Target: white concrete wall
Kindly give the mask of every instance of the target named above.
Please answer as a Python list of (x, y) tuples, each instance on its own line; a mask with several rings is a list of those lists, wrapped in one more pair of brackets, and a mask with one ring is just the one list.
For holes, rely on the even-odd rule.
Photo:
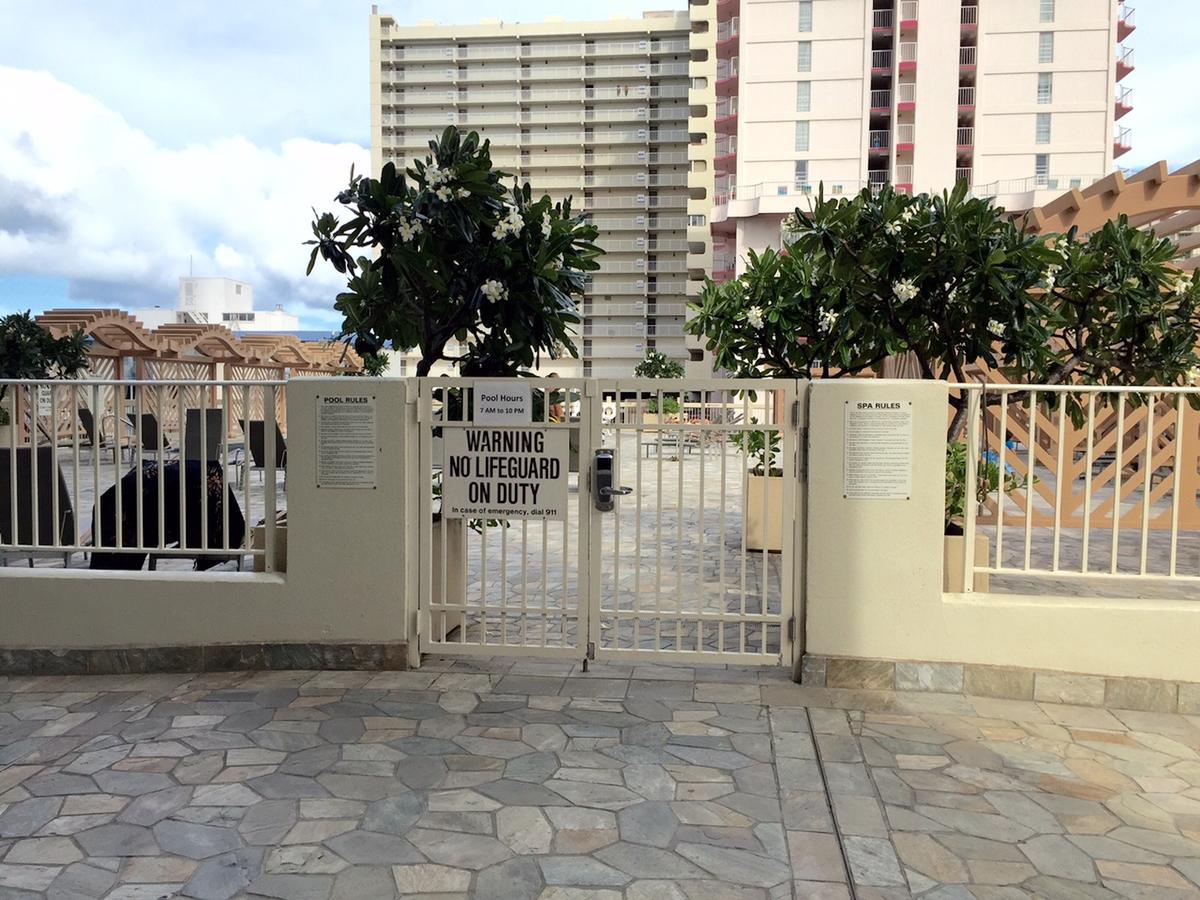
[[(807, 551), (806, 652), (815, 655), (1004, 665), (1095, 674), (1200, 681), (1200, 605), (1190, 601), (1009, 595), (996, 593), (942, 594), (944, 459), (947, 387), (937, 382), (847, 381), (814, 382), (810, 398), (809, 538)], [(915, 403), (913, 497), (912, 501), (843, 499), (843, 413), (845, 401), (893, 399)]]
[[(94, 648), (170, 646), (254, 642), (387, 642), (405, 640), (410, 632), (404, 614), (410, 572), (405, 545), (405, 471), (416, 462), (409, 455), (404, 422), (413, 413), (406, 403), (407, 382), (392, 379), (304, 378), (287, 383), (288, 451), (288, 566), (285, 574), (212, 573), (202, 574), (92, 572), (85, 570), (0, 568), (0, 645), (9, 648)], [(376, 490), (318, 490), (315, 486), (315, 448), (316, 394), (358, 393), (368, 386), (378, 397), (379, 484)]]

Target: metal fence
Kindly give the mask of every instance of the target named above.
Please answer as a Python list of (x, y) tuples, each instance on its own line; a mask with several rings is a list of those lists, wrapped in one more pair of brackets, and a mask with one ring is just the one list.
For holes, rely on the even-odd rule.
[[(980, 501), (965, 503), (963, 591), (980, 590), (979, 576), (1016, 576), (1031, 583), (1080, 582), (1101, 588), (1122, 583), (1119, 596), (1139, 595), (1132, 581), (1170, 596), (1200, 598), (1200, 388), (977, 384), (952, 386), (967, 397), (967, 450), (965, 496)], [(975, 547), (979, 536), (989, 539), (986, 554)]]
[(282, 425), (283, 381), (253, 381), (0, 380), (0, 404), (10, 424), (0, 426), (0, 565), (18, 561), (100, 569), (156, 569), (161, 560), (174, 569), (185, 559), (198, 571), (221, 565), (242, 569), (248, 557), (256, 570), (274, 570), (276, 525), (282, 507), (279, 474), (286, 471), (286, 440)]

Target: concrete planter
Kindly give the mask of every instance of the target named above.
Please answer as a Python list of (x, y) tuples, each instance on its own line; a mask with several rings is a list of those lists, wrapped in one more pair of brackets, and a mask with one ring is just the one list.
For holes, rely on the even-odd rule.
[[(957, 593), (962, 591), (964, 573), (963, 568), (966, 538), (961, 535), (945, 535), (944, 540), (944, 567), (943, 592)], [(976, 535), (974, 552), (976, 562), (989, 559), (990, 545), (987, 535)], [(989, 575), (985, 573), (976, 573), (974, 577), (974, 591), (985, 592), (989, 590)]]
[[(746, 499), (744, 525), (747, 550), (780, 552), (782, 548), (784, 488), (787, 480), (782, 477), (748, 474)], [(764, 500), (764, 482), (765, 486), (765, 505)]]
[[(432, 572), (432, 594), (435, 603), (462, 603), (466, 593), (465, 568), (467, 529), (465, 520), (441, 518), (433, 523), (431, 552)], [(431, 638), (437, 641), (444, 641), (451, 632), (463, 625), (465, 615), (461, 610), (443, 614), (439, 612), (430, 616)], [(445, 536), (445, 588), (442, 583), (443, 571), (443, 532)]]

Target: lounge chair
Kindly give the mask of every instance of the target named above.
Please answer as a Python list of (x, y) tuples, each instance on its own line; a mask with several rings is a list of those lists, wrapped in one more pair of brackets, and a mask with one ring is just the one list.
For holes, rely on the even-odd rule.
[[(201, 409), (186, 409), (183, 455), (185, 461), (200, 460), (219, 463), (223, 465), (225, 461), (221, 458), (221, 444), (224, 421), (222, 409), (205, 409), (205, 430), (201, 434)], [(203, 436), (204, 442), (203, 449), (200, 442)]]
[[(102, 429), (98, 430), (91, 410), (82, 406), (77, 409), (80, 423), (83, 427), (85, 438), (84, 445), (92, 448), (97, 452), (105, 450), (112, 450), (114, 461), (119, 447), (123, 460), (125, 450), (132, 447), (134, 427), (128, 420), (122, 420), (126, 430), (122, 437), (120, 444), (105, 437)], [(115, 417), (108, 415), (105, 419), (112, 419), (115, 425)]]
[[(55, 466), (55, 450), (49, 446), (37, 447), (37, 483), (36, 500), (38, 549), (0, 551), (0, 564), (7, 565), (10, 559), (28, 559), (31, 568), (35, 558), (63, 558), (65, 566), (69, 565), (71, 552), (53, 549), (56, 544), (73, 544), (75, 540), (75, 521), (72, 501), (61, 468)], [(29, 546), (34, 545), (34, 504), (35, 500), (32, 450), (28, 446), (16, 449), (16, 478), (15, 541), (12, 499), (14, 495), (11, 479), (13, 450), (0, 447), (0, 544), (15, 544)], [(58, 517), (55, 521), (54, 492), (58, 490)]]
[[(251, 468), (259, 472), (261, 481), (266, 467), (267, 456), (265, 443), (265, 422), (261, 420), (250, 420), (247, 438), (252, 464)], [(275, 427), (275, 468), (286, 473), (287, 465), (287, 447), (285, 439), (276, 422)], [(232, 463), (236, 466), (245, 464), (245, 457), (237, 453)]]

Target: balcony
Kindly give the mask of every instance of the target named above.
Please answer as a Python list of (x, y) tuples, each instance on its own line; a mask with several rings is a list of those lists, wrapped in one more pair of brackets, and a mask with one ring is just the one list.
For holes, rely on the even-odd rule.
[(899, 67), (901, 72), (911, 72), (916, 70), (917, 66), (917, 44), (914, 40), (910, 42), (902, 42), (899, 46)]
[(1130, 151), (1131, 147), (1131, 129), (1127, 127), (1121, 127), (1117, 131), (1113, 139), (1113, 153), (1115, 159)]
[(977, 48), (974, 46), (963, 46), (959, 48), (959, 64), (960, 68), (974, 69), (977, 62)]
[(1120, 81), (1134, 71), (1134, 57), (1133, 48), (1128, 48), (1123, 45), (1119, 45), (1118, 50), (1118, 56), (1116, 64), (1116, 80)]
[(902, 31), (917, 30), (918, 11), (919, 3), (915, 0), (901, 0), (900, 7), (900, 27)]
[(874, 32), (880, 34), (886, 34), (891, 32), (894, 26), (894, 11), (890, 9), (874, 10), (873, 14), (872, 27)]
[(915, 82), (904, 82), (897, 85), (897, 109), (901, 112), (907, 112), (914, 111), (916, 106), (915, 101)]
[(909, 164), (896, 165), (896, 170), (895, 187), (897, 191), (911, 194), (913, 191), (913, 165)]
[(892, 104), (892, 91), (885, 89), (883, 90), (872, 90), (870, 93), (870, 111), (874, 114), (885, 114), (890, 112)]
[(738, 96), (720, 99), (715, 106), (715, 129), (725, 133), (736, 132), (738, 109)]
[(1133, 107), (1131, 96), (1133, 90), (1125, 85), (1119, 88), (1115, 101), (1115, 114), (1114, 118), (1118, 120), (1132, 111)]
[(882, 155), (886, 156), (889, 152), (891, 147), (891, 134), (890, 130), (871, 130), (869, 134), (868, 150), (871, 155)]
[(891, 50), (873, 50), (871, 56), (871, 66), (873, 75), (889, 74), (892, 68), (893, 54)]
[(714, 165), (727, 169), (736, 161), (737, 149), (737, 135), (722, 135), (716, 139), (714, 157)]
[(735, 260), (733, 256), (726, 253), (718, 254), (714, 253), (712, 266), (713, 268), (712, 276), (714, 280), (719, 282), (728, 280), (734, 277), (735, 271)]
[(1118, 8), (1117, 35), (1118, 41), (1123, 41), (1136, 29), (1135, 18), (1135, 9), (1122, 2)]
[(966, 86), (958, 88), (958, 106), (960, 111), (967, 110), (973, 110), (975, 106), (975, 88), (971, 86)]
[(977, 27), (978, 21), (978, 6), (962, 6), (960, 16), (960, 22), (962, 30), (973, 30)]
[(972, 152), (974, 143), (974, 131), (973, 127), (961, 127), (957, 129), (956, 145), (959, 152)]
[(736, 48), (739, 32), (739, 18), (735, 16), (727, 21), (721, 22), (717, 25), (717, 50), (719, 56), (728, 56)]
[(915, 141), (915, 125), (910, 123), (906, 123), (897, 125), (896, 132), (895, 146), (898, 153), (903, 152), (913, 152)]
[(726, 96), (737, 92), (739, 68), (739, 57), (718, 60), (715, 89), (719, 96)]
[(970, 167), (958, 167), (955, 171), (955, 182), (963, 181), (967, 182), (968, 186), (972, 185), (973, 175), (973, 169)]
[(868, 170), (868, 186), (873, 193), (879, 193), (889, 182), (888, 172), (884, 169)]

